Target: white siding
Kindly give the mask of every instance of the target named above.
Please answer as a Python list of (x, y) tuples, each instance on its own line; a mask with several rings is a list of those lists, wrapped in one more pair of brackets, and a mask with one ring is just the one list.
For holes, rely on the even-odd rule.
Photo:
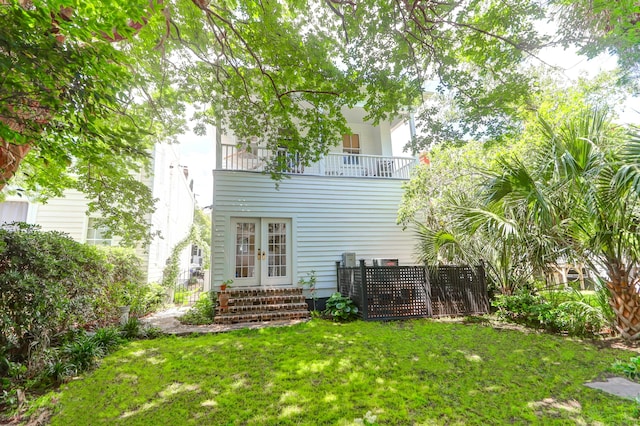
[(44, 204), (38, 205), (36, 213), (35, 222), (40, 225), (43, 231), (58, 231), (66, 233), (75, 240), (82, 243), (86, 242), (88, 217), (86, 213), (88, 209), (88, 204), (87, 200), (83, 194), (76, 190), (66, 190), (63, 197), (50, 199)]
[(233, 278), (229, 264), (231, 236), (230, 221), (231, 217), (270, 217), (291, 218), (293, 227), (293, 285), (314, 269), (318, 280), (319, 297), (329, 296), (336, 288), (336, 277), (335, 262), (340, 260), (342, 252), (356, 252), (356, 259), (366, 259), (369, 264), (372, 258), (398, 258), (401, 265), (414, 264), (413, 253), (415, 242), (411, 231), (403, 231), (395, 222), (402, 194), (402, 180), (307, 176), (293, 176), (280, 182), (278, 191), (270, 177), (258, 173), (223, 171), (214, 171), (213, 245), (212, 249), (213, 284), (218, 286), (223, 279)]

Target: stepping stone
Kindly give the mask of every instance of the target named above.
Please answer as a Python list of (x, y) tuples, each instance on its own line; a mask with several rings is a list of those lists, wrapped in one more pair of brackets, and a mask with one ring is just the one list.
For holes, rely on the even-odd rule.
[(634, 400), (640, 396), (640, 383), (633, 382), (621, 377), (611, 377), (602, 382), (597, 382), (597, 381), (585, 383), (585, 386), (595, 389), (598, 389), (610, 394), (625, 398)]

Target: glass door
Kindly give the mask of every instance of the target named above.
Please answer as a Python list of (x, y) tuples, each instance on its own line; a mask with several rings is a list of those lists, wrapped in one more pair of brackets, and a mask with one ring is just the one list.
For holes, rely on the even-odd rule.
[(234, 274), (234, 286), (257, 286), (259, 283), (259, 271), (257, 267), (258, 261), (258, 248), (260, 243), (259, 239), (260, 235), (258, 231), (260, 226), (260, 219), (232, 219), (232, 228), (234, 232), (233, 247), (233, 259), (232, 270)]
[(240, 287), (292, 285), (291, 248), (291, 219), (251, 218), (234, 218), (231, 222), (233, 233), (232, 263), (231, 268), (233, 272), (234, 286)]
[(262, 285), (268, 286), (292, 284), (291, 279), (291, 221), (288, 219), (262, 219), (262, 246), (263, 256), (261, 264)]

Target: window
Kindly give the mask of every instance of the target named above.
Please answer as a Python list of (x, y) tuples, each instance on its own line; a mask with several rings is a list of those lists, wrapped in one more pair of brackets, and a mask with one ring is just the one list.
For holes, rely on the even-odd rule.
[(6, 202), (0, 203), (0, 223), (24, 222), (27, 220), (28, 206), (28, 202), (17, 202), (10, 201)]
[(90, 245), (105, 245), (109, 246), (112, 245), (112, 241), (111, 237), (106, 237), (107, 231), (107, 227), (103, 225), (98, 225), (97, 220), (90, 217), (88, 223), (86, 243)]
[(349, 154), (355, 154), (353, 155), (344, 156), (343, 159), (344, 164), (359, 164), (359, 160), (357, 155), (361, 153), (359, 138), (359, 134), (343, 134), (343, 152)]

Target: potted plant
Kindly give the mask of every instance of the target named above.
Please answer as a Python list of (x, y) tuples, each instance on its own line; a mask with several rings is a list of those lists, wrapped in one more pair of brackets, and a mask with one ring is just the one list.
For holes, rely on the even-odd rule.
[(127, 282), (127, 283), (121, 286), (116, 292), (116, 303), (118, 307), (120, 316), (119, 315), (119, 320), (120, 324), (126, 324), (128, 321), (132, 302), (133, 302), (135, 292), (136, 284), (131, 282)]
[(233, 284), (233, 280), (232, 279), (228, 279), (222, 282), (220, 287), (221, 291), (225, 291), (227, 288), (231, 288)]
[(226, 289), (231, 287), (233, 283), (233, 279), (228, 279), (224, 281), (223, 281), (220, 286), (221, 292), (218, 297), (218, 300), (221, 312), (226, 312), (228, 309), (229, 294), (227, 292), (226, 294)]

